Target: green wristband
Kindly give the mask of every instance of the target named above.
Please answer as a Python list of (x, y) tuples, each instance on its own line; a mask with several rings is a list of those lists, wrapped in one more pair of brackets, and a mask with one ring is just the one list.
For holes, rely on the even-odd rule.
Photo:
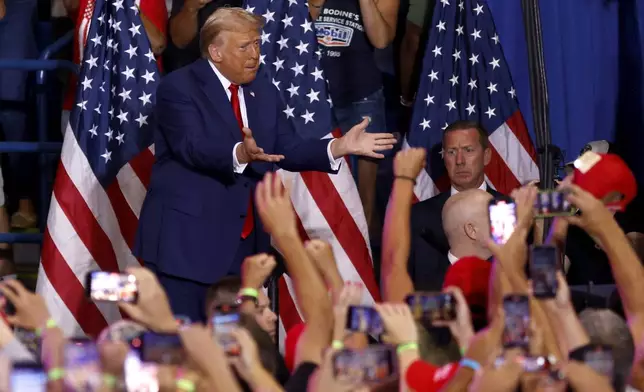
[(259, 293), (257, 289), (251, 288), (241, 288), (239, 292), (239, 296), (241, 297), (243, 296), (252, 297), (256, 299), (258, 298)]
[(398, 345), (397, 350), (396, 350), (398, 354), (400, 354), (406, 351), (414, 350), (418, 350), (419, 346), (418, 343), (414, 342), (408, 342), (410, 343), (406, 343)]
[(333, 340), (331, 345), (333, 349), (337, 350), (341, 350), (344, 348), (344, 344), (342, 341), (338, 340)]
[(183, 378), (176, 380), (176, 386), (179, 390), (187, 392), (194, 392), (196, 389), (195, 384), (193, 381)]
[(41, 337), (44, 330), (55, 328), (58, 326), (55, 320), (51, 318), (49, 318), (46, 322), (44, 328), (37, 328), (35, 331), (35, 333), (37, 337)]
[(110, 388), (112, 388), (116, 386), (118, 380), (116, 376), (109, 374), (103, 374), (102, 378), (103, 382), (104, 385)]
[(47, 376), (48, 380), (51, 381), (57, 381), (63, 379), (65, 376), (65, 370), (62, 368), (53, 368), (48, 371)]

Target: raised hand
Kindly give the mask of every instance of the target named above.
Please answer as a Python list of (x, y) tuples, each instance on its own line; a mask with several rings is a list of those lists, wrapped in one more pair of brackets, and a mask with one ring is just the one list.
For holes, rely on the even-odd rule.
[(347, 155), (356, 155), (379, 159), (384, 158), (384, 155), (378, 152), (389, 150), (393, 148), (397, 141), (393, 134), (389, 133), (367, 133), (366, 130), (370, 121), (368, 117), (353, 127), (343, 136), (331, 145), (333, 157), (338, 158)]
[(250, 288), (259, 289), (270, 275), (277, 264), (274, 257), (265, 253), (248, 256), (243, 262), (241, 276), (242, 274), (242, 284), (244, 288)]
[(394, 176), (407, 177), (415, 179), (426, 165), (426, 150), (423, 148), (411, 148), (399, 151), (396, 155), (394, 161)]
[(275, 163), (284, 159), (283, 155), (266, 154), (262, 148), (258, 146), (252, 134), (252, 131), (248, 128), (245, 127), (241, 130), (244, 134), (243, 142), (237, 148), (236, 152), (238, 161), (243, 164), (255, 161), (271, 162)]
[(569, 191), (567, 198), (573, 205), (581, 210), (581, 214), (577, 216), (564, 217), (569, 223), (580, 227), (593, 236), (599, 236), (605, 229), (615, 227), (615, 222), (613, 214), (603, 203), (588, 192), (576, 185), (572, 184), (567, 184), (562, 188)]
[(449, 286), (443, 290), (443, 292), (452, 294), (456, 301), (456, 319), (452, 321), (445, 321), (439, 320), (432, 322), (432, 326), (443, 327), (448, 327), (461, 348), (467, 347), (474, 334), (469, 306), (460, 288), (453, 286)]
[(418, 333), (417, 328), (410, 310), (408, 304), (397, 304), (386, 303), (382, 304), (376, 304), (375, 308), (381, 316), (387, 336), (387, 340), (391, 343), (397, 345), (407, 343), (414, 343), (418, 342)]
[(282, 184), (281, 179), (277, 173), (267, 172), (263, 181), (257, 184), (255, 195), (256, 208), (264, 226), (265, 231), (275, 237), (279, 235), (296, 235), (297, 231), (295, 215), (288, 192)]
[(193, 12), (195, 12), (202, 8), (206, 5), (212, 1), (213, 0), (187, 0), (184, 5), (187, 9)]
[(0, 284), (0, 291), (14, 306), (16, 310), (15, 315), (7, 315), (6, 318), (10, 324), (29, 330), (33, 330), (44, 327), (50, 315), (43, 297), (35, 293), (29, 291), (17, 280), (9, 280)]

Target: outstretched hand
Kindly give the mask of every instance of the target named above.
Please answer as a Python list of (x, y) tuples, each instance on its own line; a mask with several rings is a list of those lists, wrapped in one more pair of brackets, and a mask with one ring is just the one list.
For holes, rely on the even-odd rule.
[(243, 142), (237, 148), (236, 153), (238, 161), (243, 164), (255, 161), (271, 162), (275, 163), (284, 159), (283, 155), (266, 154), (262, 148), (258, 146), (252, 134), (252, 131), (248, 128), (244, 127), (242, 130), (244, 137)]
[(398, 140), (390, 133), (367, 133), (366, 130), (370, 121), (369, 117), (364, 120), (353, 127), (342, 137), (331, 146), (333, 155), (336, 159), (346, 155), (356, 155), (380, 159), (385, 157), (379, 152), (391, 150)]

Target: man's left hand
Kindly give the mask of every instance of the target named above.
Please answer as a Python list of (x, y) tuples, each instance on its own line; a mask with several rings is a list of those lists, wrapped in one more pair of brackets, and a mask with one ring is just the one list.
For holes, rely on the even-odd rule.
[(384, 158), (384, 155), (378, 152), (391, 150), (397, 141), (393, 134), (389, 133), (367, 133), (366, 130), (370, 121), (369, 117), (364, 120), (350, 129), (345, 135), (334, 142), (331, 147), (333, 157), (337, 159), (347, 155), (356, 155), (379, 159)]

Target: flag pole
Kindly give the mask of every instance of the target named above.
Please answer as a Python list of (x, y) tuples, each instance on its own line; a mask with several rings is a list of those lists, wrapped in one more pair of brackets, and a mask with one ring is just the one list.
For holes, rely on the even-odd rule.
[[(541, 189), (554, 189), (554, 173), (555, 169), (554, 162), (561, 154), (560, 149), (552, 144), (549, 122), (549, 106), (543, 45), (542, 28), (539, 4), (539, 0), (521, 0), (528, 55), (528, 60), (534, 130), (536, 138)], [(551, 220), (547, 219), (544, 225), (544, 239), (549, 231)]]

